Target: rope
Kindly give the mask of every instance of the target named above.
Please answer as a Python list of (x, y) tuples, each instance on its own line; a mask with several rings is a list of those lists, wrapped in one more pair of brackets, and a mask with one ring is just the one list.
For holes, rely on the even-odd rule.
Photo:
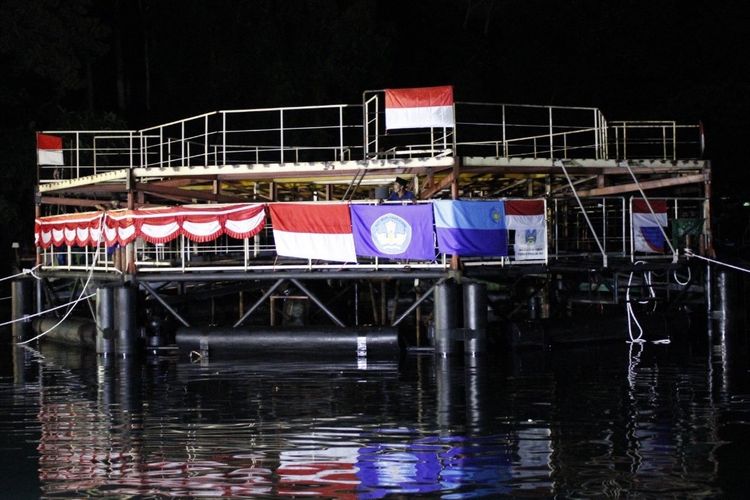
[[(631, 271), (626, 291), (626, 309), (628, 320), (628, 325), (629, 343), (644, 343), (647, 341), (643, 337), (644, 330), (637, 318), (630, 299), (630, 291), (635, 271)], [(649, 298), (645, 300), (638, 300), (638, 304), (646, 304), (657, 297), (652, 282), (651, 272), (648, 271), (644, 273), (644, 281), (648, 286), (649, 294)], [(659, 339), (651, 342), (655, 344), (668, 344), (672, 342), (668, 339)], [(638, 336), (633, 335), (633, 322), (638, 327)], [(646, 263), (643, 261), (636, 261), (633, 266)], [(655, 300), (652, 312), (656, 309), (656, 304)]]
[(30, 269), (25, 269), (22, 271), (13, 275), (8, 276), (6, 277), (0, 278), (0, 282), (4, 281), (28, 274), (30, 274), (36, 278), (36, 277), (33, 271), (39, 267), (41, 265), (37, 265)]
[[(25, 315), (23, 317), (12, 320), (2, 323), (0, 323), (0, 327), (22, 321), (25, 321), (32, 318), (43, 315), (56, 310), (66, 307), (79, 301), (79, 299), (76, 299), (67, 303), (59, 305), (49, 309), (39, 312), (33, 314)], [(87, 299), (92, 297), (97, 294), (93, 293), (81, 298), (81, 300)]]
[[(71, 302), (70, 308), (66, 312), (60, 320), (51, 327), (33, 338), (18, 343), (15, 345), (24, 345), (36, 340), (46, 335), (55, 329), (66, 320), (73, 311), (78, 303), (85, 298), (89, 298), (96, 294), (91, 294), (85, 297), (84, 296), (93, 275), (96, 264), (100, 254), (103, 231), (101, 230), (98, 237), (96, 249), (88, 276), (77, 299)], [(107, 215), (104, 211), (100, 218), (99, 227), (104, 228), (104, 220)]]
[(692, 276), (690, 267), (689, 266), (687, 267), (688, 275), (687, 279), (685, 282), (681, 282), (678, 278), (676, 268), (673, 272), (673, 277), (676, 283), (683, 287), (687, 286), (691, 282)]
[(750, 273), (750, 269), (744, 268), (713, 259), (698, 255), (694, 253), (689, 249), (685, 249), (685, 254), (688, 258), (693, 257), (712, 263), (720, 265), (743, 272)]

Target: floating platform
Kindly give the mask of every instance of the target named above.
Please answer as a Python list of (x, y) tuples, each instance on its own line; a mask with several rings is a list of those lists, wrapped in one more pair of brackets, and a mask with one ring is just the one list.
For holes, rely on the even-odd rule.
[[(482, 284), (489, 296), (504, 297), (478, 312), (474, 302), (458, 306), (455, 324), (443, 330), (476, 330), (460, 323), (466, 313), (471, 323), (487, 313), (508, 319), (563, 317), (581, 307), (620, 307), (635, 298), (657, 301), (659, 307), (673, 308), (677, 302), (701, 300), (706, 288), (704, 272), (686, 260), (685, 248), (698, 255), (712, 254), (711, 165), (703, 156), (705, 143), (701, 124), (681, 124), (674, 121), (609, 121), (598, 108), (483, 103), (454, 100), (452, 87), (364, 91), (361, 103), (216, 111), (139, 130), (49, 130), (38, 133), (39, 156), (36, 207), (36, 310), (106, 288), (128, 288), (134, 297), (124, 301), (139, 325), (171, 323), (186, 329), (213, 324), (237, 332), (246, 324), (395, 328), (409, 327), (411, 345), (422, 346), (439, 313), (435, 292), (446, 282)], [(398, 178), (411, 192), (408, 198), (391, 200), (388, 188)], [(362, 233), (376, 248), (367, 253), (351, 242)], [(465, 243), (475, 230), (488, 231), (474, 243)], [(120, 311), (98, 296), (105, 310)], [(419, 253), (408, 246), (421, 241)], [(459, 235), (448, 243), (451, 230)]]

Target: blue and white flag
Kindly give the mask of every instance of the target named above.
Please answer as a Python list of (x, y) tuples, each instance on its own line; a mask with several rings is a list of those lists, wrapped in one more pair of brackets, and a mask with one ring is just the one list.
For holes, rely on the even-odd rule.
[(381, 257), (392, 259), (434, 260), (436, 253), (434, 245), (432, 207), (428, 205), (382, 205), (378, 206), (352, 205), (350, 209), (356, 254), (360, 256)]
[(469, 201), (437, 200), (433, 202), (438, 248), (443, 253), (461, 256), (508, 256), (507, 231), (505, 223), (504, 205), (503, 201)]

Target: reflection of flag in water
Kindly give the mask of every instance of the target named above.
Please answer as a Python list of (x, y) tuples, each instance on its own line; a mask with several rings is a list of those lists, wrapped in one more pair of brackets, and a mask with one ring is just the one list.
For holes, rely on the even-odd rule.
[(355, 246), (357, 255), (398, 259), (432, 260), (436, 257), (433, 240), (433, 222), (432, 207), (428, 205), (408, 205), (404, 206), (388, 205), (373, 206), (351, 205), (352, 226)]
[(654, 212), (652, 215), (644, 199), (633, 199), (632, 204), (632, 217), (633, 247), (635, 252), (658, 253), (664, 253), (665, 240), (661, 228), (667, 226), (667, 205), (665, 200), (648, 200)]
[(304, 203), (298, 204), (283, 204), (273, 203), (269, 206), (277, 255), (310, 259), (349, 262), (356, 262), (349, 207), (345, 204)]
[(461, 256), (508, 256), (507, 237), (507, 231), (505, 226), (504, 205), (502, 201), (468, 201), (438, 200), (433, 203), (439, 252)]
[(439, 87), (432, 87), (397, 89), (386, 89), (385, 94), (385, 107), (386, 129), (445, 127), (455, 127), (453, 92), (452, 86), (441, 86)]
[(64, 165), (63, 154), (63, 142), (61, 137), (47, 134), (37, 133), (37, 142), (38, 164), (41, 165)]
[(506, 200), (505, 205), (507, 228), (515, 231), (514, 251), (516, 260), (533, 260), (545, 258), (546, 240), (545, 208), (543, 200)]

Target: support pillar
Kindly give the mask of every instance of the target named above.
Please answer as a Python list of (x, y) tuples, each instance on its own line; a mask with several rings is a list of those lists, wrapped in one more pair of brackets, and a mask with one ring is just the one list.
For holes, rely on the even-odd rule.
[(114, 289), (110, 287), (104, 287), (96, 289), (96, 352), (101, 355), (108, 356), (112, 355), (115, 351), (115, 322), (114, 299)]
[(466, 282), (463, 286), (463, 303), (465, 335), (464, 342), (464, 350), (466, 355), (473, 357), (484, 354), (487, 349), (487, 294), (486, 285), (482, 283), (470, 282)]
[(118, 355), (127, 356), (132, 356), (136, 354), (137, 350), (136, 303), (136, 298), (135, 289), (127, 285), (119, 286), (114, 289), (115, 329), (115, 350)]
[(12, 282), (12, 289), (11, 293), (12, 299), (12, 318), (15, 322), (12, 325), (12, 335), (14, 343), (21, 342), (26, 340), (31, 337), (32, 325), (30, 319), (24, 319), (21, 321), (15, 321), (23, 318), (28, 315), (32, 314), (33, 308), (33, 280), (29, 278), (22, 278)]
[(455, 332), (458, 325), (457, 285), (452, 282), (443, 282), (436, 286), (434, 300), (435, 344), (435, 350), (438, 355), (442, 357), (446, 357), (454, 352), (456, 348)]

